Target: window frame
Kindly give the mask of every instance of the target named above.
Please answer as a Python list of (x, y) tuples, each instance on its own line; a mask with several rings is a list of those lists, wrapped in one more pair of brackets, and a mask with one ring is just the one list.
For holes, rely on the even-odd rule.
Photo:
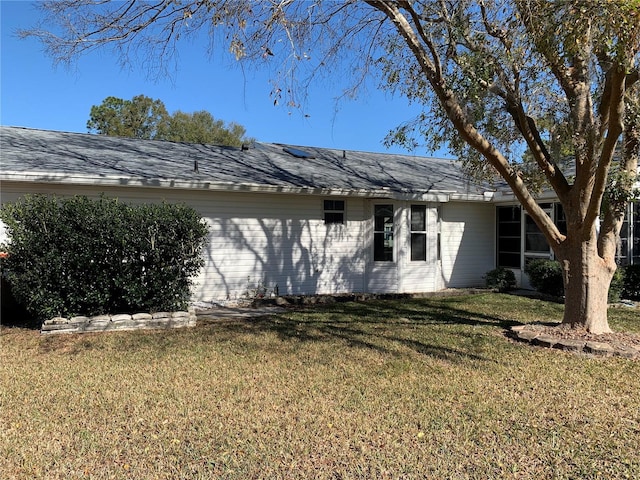
[[(393, 204), (373, 204), (373, 261), (389, 263), (395, 262), (395, 208)], [(382, 215), (378, 215), (378, 210), (390, 209), (392, 214)], [(379, 218), (382, 218), (382, 223), (377, 222)], [(386, 219), (390, 218), (390, 224)], [(382, 229), (378, 228), (382, 224)], [(381, 252), (378, 248), (382, 248)]]
[[(346, 207), (347, 207), (345, 199), (323, 199), (323, 220), (325, 225), (343, 225), (347, 222), (345, 221), (346, 215)], [(341, 208), (336, 208), (341, 204)], [(339, 217), (339, 220), (334, 220)]]
[[(427, 206), (424, 204), (410, 204), (409, 214), (410, 216), (409, 220), (410, 242), (410, 262), (422, 262), (427, 261)], [(422, 224), (420, 229), (414, 229), (414, 209), (419, 210), (422, 215), (421, 222)], [(418, 238), (422, 238), (422, 246), (421, 244), (422, 251), (414, 252), (414, 239)]]
[[(522, 207), (519, 205), (498, 205), (496, 208), (496, 265), (500, 267), (521, 269), (522, 265), (522, 252), (523, 248), (522, 241), (522, 232), (523, 224), (522, 217)], [(501, 247), (501, 238), (506, 240), (517, 241), (518, 246), (517, 251), (513, 250), (506, 250)], [(508, 255), (517, 255), (517, 265), (514, 265), (501, 262), (501, 254)], [(508, 209), (512, 210), (511, 220), (501, 222), (500, 217), (500, 209)], [(514, 227), (514, 232), (508, 235), (505, 234), (501, 235), (501, 224), (517, 225), (517, 228)], [(512, 214), (517, 210), (517, 215)]]
[(631, 206), (630, 233), (628, 237), (629, 249), (629, 257), (632, 264), (640, 264), (640, 200), (632, 202)]

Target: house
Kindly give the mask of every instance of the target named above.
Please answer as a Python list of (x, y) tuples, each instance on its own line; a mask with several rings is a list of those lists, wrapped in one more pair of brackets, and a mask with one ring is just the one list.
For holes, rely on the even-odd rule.
[[(239, 297), (258, 283), (281, 294), (414, 293), (484, 285), (483, 274), (499, 265), (511, 267), (520, 275), (522, 263), (532, 256), (550, 256), (549, 248), (534, 228), (513, 197), (466, 179), (455, 160), (260, 143), (239, 148), (123, 138), (0, 126), (1, 203), (9, 202), (29, 193), (97, 196), (101, 194), (131, 203), (165, 202), (191, 204), (211, 227), (204, 267), (195, 283), (194, 300), (208, 301)], [(626, 258), (640, 263), (640, 214), (637, 203), (629, 216)], [(557, 208), (551, 198), (547, 201), (552, 215)]]

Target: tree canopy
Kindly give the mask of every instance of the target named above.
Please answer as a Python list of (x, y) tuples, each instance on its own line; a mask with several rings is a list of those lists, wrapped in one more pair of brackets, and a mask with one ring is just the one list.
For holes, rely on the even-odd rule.
[(162, 138), (166, 129), (166, 125), (169, 115), (163, 103), (159, 100), (154, 100), (143, 95), (138, 95), (129, 100), (110, 96), (104, 99), (101, 105), (92, 106), (90, 112), (90, 118), (87, 123), (87, 129), (103, 135), (149, 139)]
[(111, 96), (103, 100), (102, 104), (92, 106), (86, 128), (99, 134), (138, 138), (233, 146), (239, 146), (243, 143), (251, 141), (246, 136), (246, 129), (242, 126), (232, 122), (228, 124), (221, 120), (216, 120), (211, 113), (203, 110), (192, 113), (187, 113), (180, 111), (169, 114), (162, 100), (155, 100), (143, 95), (138, 95), (129, 100), (122, 99)]
[[(160, 68), (181, 39), (205, 31), (226, 42), (230, 52), (240, 61), (278, 63), (280, 76), (274, 80), (274, 98), (296, 106), (301, 84), (323, 71), (350, 77), (355, 88), (367, 78), (381, 79), (381, 85), (424, 107), (421, 115), (392, 131), (386, 140), (412, 146), (427, 145), (434, 149), (444, 143), (464, 162), (470, 174), (500, 176), (543, 232), (557, 259), (563, 264), (566, 297), (564, 323), (599, 333), (609, 331), (606, 315), (608, 287), (616, 267), (615, 252), (625, 205), (630, 199), (637, 170), (640, 132), (639, 86), (640, 0), (515, 0), (329, 1), (293, 2), (289, 0), (246, 2), (223, 0), (162, 1), (153, 3), (127, 2), (96, 6), (91, 0), (63, 0), (41, 4), (50, 15), (44, 29), (34, 28), (24, 33), (39, 37), (56, 60), (69, 61), (86, 51), (111, 44), (125, 62), (142, 54)], [(541, 187), (553, 190), (565, 210), (567, 231), (563, 234), (535, 200)]]

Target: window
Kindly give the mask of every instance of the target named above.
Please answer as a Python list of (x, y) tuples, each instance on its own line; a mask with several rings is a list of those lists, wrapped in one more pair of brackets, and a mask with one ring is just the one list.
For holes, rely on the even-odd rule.
[(426, 205), (412, 205), (411, 208), (411, 261), (426, 261), (426, 240), (427, 236), (426, 231)]
[(345, 200), (324, 200), (324, 221), (326, 225), (331, 224), (344, 224)]
[(497, 228), (497, 260), (498, 266), (505, 267), (520, 268), (521, 236), (521, 208), (518, 206), (508, 206), (504, 207), (497, 207), (497, 215), (498, 219)]
[(632, 207), (633, 231), (631, 238), (631, 256), (633, 264), (640, 264), (640, 202), (635, 202)]
[(437, 208), (437, 260), (441, 262), (442, 256), (442, 249), (441, 245), (442, 237), (442, 215), (441, 208), (439, 205)]
[(531, 253), (536, 253), (549, 254), (550, 248), (543, 233), (541, 231), (530, 215), (525, 214), (525, 251)]
[[(527, 213), (525, 213), (525, 253), (542, 254), (547, 257), (550, 255), (550, 247), (544, 235), (531, 216)], [(540, 204), (540, 207), (545, 210), (547, 214), (551, 215), (551, 204), (545, 204)]]
[(558, 203), (554, 203), (554, 222), (558, 229), (563, 235), (567, 235), (567, 223), (566, 218), (562, 204)]
[(617, 250), (616, 255), (616, 260), (619, 265), (627, 265), (629, 262), (629, 258), (628, 254), (629, 252), (629, 211), (625, 215), (624, 220), (622, 224), (619, 236), (619, 241)]
[(374, 261), (380, 261), (393, 262), (393, 257), (394, 226), (393, 219), (394, 212), (393, 205), (374, 205)]
[(303, 150), (292, 147), (285, 147), (284, 146), (283, 151), (297, 158), (306, 159), (315, 159), (315, 156), (313, 154)]
[(629, 206), (624, 218), (619, 235), (619, 241), (616, 256), (617, 265), (640, 264), (640, 202), (632, 202)]

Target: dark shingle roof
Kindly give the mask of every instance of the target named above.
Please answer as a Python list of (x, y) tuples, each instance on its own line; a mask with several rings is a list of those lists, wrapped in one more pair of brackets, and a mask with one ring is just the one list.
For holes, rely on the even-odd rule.
[[(0, 127), (0, 152), (1, 178), (33, 181), (68, 182), (95, 184), (117, 183), (122, 185), (179, 186), (186, 188), (234, 189), (243, 188), (297, 190), (338, 190), (349, 194), (386, 191), (396, 195), (419, 195), (443, 192), (463, 194), (481, 194), (487, 188), (467, 182), (456, 161), (413, 156), (347, 151), (308, 147), (292, 147), (279, 144), (257, 143), (246, 150), (230, 147), (113, 137), (99, 135), (39, 130), (16, 127)], [(300, 158), (284, 151), (288, 147), (308, 152), (309, 158)]]

